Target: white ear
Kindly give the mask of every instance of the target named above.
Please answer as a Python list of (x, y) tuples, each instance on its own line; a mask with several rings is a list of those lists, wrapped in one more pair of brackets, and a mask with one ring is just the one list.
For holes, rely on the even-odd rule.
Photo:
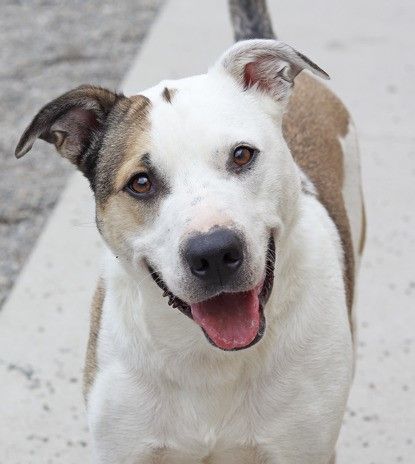
[(329, 79), (328, 74), (306, 57), (282, 41), (259, 39), (238, 42), (224, 53), (215, 66), (222, 68), (237, 80), (244, 89), (254, 88), (267, 94), (282, 103), (288, 99), (295, 78), (302, 70), (307, 69), (316, 75), (324, 79)]

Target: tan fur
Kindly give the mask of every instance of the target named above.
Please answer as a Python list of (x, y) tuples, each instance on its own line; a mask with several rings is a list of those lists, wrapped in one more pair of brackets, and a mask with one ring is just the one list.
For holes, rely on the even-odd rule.
[(148, 115), (151, 104), (149, 99), (140, 95), (128, 98), (124, 97), (113, 109), (107, 123), (107, 129), (99, 153), (96, 170), (96, 187), (95, 194), (97, 203), (104, 208), (107, 198), (112, 195), (123, 187), (122, 182), (128, 182), (128, 176), (134, 175), (134, 171), (127, 172), (122, 168), (130, 159), (138, 159), (149, 151), (149, 139), (148, 135), (149, 125), (149, 120)]
[[(148, 115), (149, 101), (141, 96), (129, 97), (129, 107), (125, 114), (121, 123), (114, 132), (114, 137), (122, 139), (122, 149), (120, 162), (115, 176), (114, 189), (116, 192), (122, 189), (130, 178), (135, 174), (142, 171), (147, 171), (145, 165), (141, 163), (141, 159), (150, 149), (150, 144), (149, 129), (150, 125)], [(113, 143), (109, 143), (109, 149), (113, 147)]]
[(104, 282), (100, 279), (98, 282), (93, 299), (91, 308), (90, 319), (90, 328), (84, 373), (83, 386), (84, 397), (86, 399), (90, 389), (93, 384), (98, 366), (96, 357), (98, 336), (101, 324), (102, 308), (105, 298), (105, 289)]
[[(138, 201), (123, 190), (127, 183), (136, 173), (149, 171), (145, 159), (145, 155), (150, 152), (150, 122), (148, 116), (149, 100), (141, 96), (136, 96), (128, 99), (123, 115), (118, 124), (109, 130), (101, 154), (103, 160), (100, 160), (99, 168), (104, 171), (107, 178), (107, 185), (111, 185), (111, 189), (107, 191), (107, 195), (101, 197), (97, 196), (96, 209), (97, 224), (99, 229), (113, 249), (119, 254), (128, 255), (125, 237), (131, 237), (142, 227), (146, 220), (151, 220), (151, 215), (155, 202), (145, 203)], [(118, 155), (114, 161), (114, 153)]]
[[(101, 197), (97, 195), (96, 213), (98, 228), (105, 231), (106, 240), (111, 242), (114, 250), (125, 243), (123, 237), (127, 232), (131, 235), (142, 225), (146, 212), (142, 211), (138, 202), (122, 190), (125, 185), (134, 174), (147, 169), (141, 161), (143, 156), (149, 151), (149, 129), (148, 108), (150, 103), (147, 98), (140, 96), (134, 96), (120, 102), (113, 117), (112, 126), (108, 129), (105, 141), (101, 150), (98, 168), (100, 172), (100, 181), (104, 177), (111, 189)], [(102, 311), (105, 295), (104, 281), (99, 280), (92, 303), (90, 327), (90, 331), (84, 375), (84, 394), (86, 399), (89, 390), (93, 384), (97, 368), (96, 351)]]
[(346, 291), (346, 298), (350, 317), (352, 308), (354, 284), (354, 263), (353, 248), (350, 227), (342, 194), (343, 174), (343, 153), (339, 138), (346, 135), (349, 122), (349, 114), (338, 98), (324, 85), (308, 74), (302, 73), (296, 79), (293, 93), (290, 99), (283, 123), (284, 136), (296, 162), (313, 183), (317, 190), (319, 199), (326, 209), (338, 229), (344, 252), (344, 276)]
[(118, 255), (129, 256), (129, 246), (125, 238), (134, 236), (142, 228), (146, 221), (151, 220), (151, 216), (152, 206), (143, 205), (124, 191), (119, 193), (111, 196), (107, 200), (104, 208), (97, 206), (97, 221), (101, 232), (105, 237), (105, 239), (113, 251)]
[(148, 143), (146, 143), (148, 134), (148, 131), (139, 131), (135, 139), (129, 145), (128, 151), (125, 154), (125, 159), (115, 176), (114, 189), (114, 194), (122, 190), (130, 179), (136, 174), (143, 172), (147, 172), (148, 169), (146, 165), (142, 163), (138, 154), (146, 148), (148, 148)]

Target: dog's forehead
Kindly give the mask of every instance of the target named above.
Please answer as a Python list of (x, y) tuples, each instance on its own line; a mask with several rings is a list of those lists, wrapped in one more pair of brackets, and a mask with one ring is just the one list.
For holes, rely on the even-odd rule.
[(256, 143), (261, 134), (261, 129), (267, 116), (261, 109), (260, 104), (251, 96), (247, 94), (232, 81), (223, 77), (207, 74), (174, 81), (165, 81), (142, 93), (152, 101), (149, 117), (153, 157), (158, 161), (163, 162), (170, 159), (176, 160), (179, 156), (182, 163), (189, 159), (201, 159), (212, 156), (215, 152), (226, 146), (241, 142)]

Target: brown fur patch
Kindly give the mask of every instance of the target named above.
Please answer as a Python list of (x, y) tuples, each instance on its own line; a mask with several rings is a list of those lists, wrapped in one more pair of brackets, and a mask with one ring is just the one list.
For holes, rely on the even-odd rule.
[(95, 167), (103, 133), (112, 111), (120, 101), (127, 100), (124, 96), (99, 87), (88, 85), (83, 85), (62, 95), (45, 105), (34, 118), (23, 134), (16, 148), (15, 155), (19, 158), (27, 153), (32, 147), (37, 138), (41, 139), (54, 144), (58, 152), (78, 167), (88, 179), (93, 190), (95, 190)]
[[(97, 157), (96, 176), (96, 190), (95, 188), (97, 225), (104, 238), (111, 246), (115, 250), (122, 248), (126, 242), (126, 237), (135, 234), (143, 219), (143, 215), (140, 211), (140, 204), (126, 193), (121, 191), (125, 184), (140, 168), (140, 161), (149, 149), (149, 129), (150, 125), (148, 117), (150, 102), (145, 96), (134, 96), (119, 101), (112, 111), (107, 124), (107, 129)], [(102, 309), (105, 297), (105, 290), (104, 283), (100, 279), (92, 302), (90, 331), (84, 376), (84, 394), (86, 399), (90, 388), (93, 384), (97, 370), (96, 350), (101, 321)], [(124, 250), (125, 255), (129, 250)]]
[(118, 171), (115, 176), (114, 187), (114, 193), (116, 193), (123, 189), (129, 180), (136, 174), (148, 171), (148, 167), (142, 161), (143, 156), (138, 156), (138, 153), (145, 150), (149, 145), (148, 131), (143, 131), (136, 134), (137, 136), (129, 145), (129, 149), (125, 153), (125, 157), (122, 164), (120, 166)]
[(115, 254), (125, 256), (131, 257), (131, 244), (130, 239), (136, 237), (147, 221), (151, 221), (156, 213), (153, 209), (156, 205), (145, 205), (133, 198), (127, 192), (120, 192), (119, 194), (111, 195), (107, 200), (104, 208), (97, 205), (97, 221), (99, 229), (105, 240), (110, 246)]
[(176, 89), (170, 89), (166, 87), (165, 87), (162, 93), (162, 96), (165, 101), (169, 103), (172, 103), (172, 99), (174, 96), (176, 92)]
[(349, 116), (347, 111), (341, 102), (326, 86), (306, 73), (302, 73), (296, 79), (293, 93), (283, 120), (283, 128), (284, 136), (296, 162), (313, 183), (317, 190), (319, 199), (338, 229), (344, 252), (344, 276), (346, 292), (346, 300), (350, 317), (353, 303), (354, 279), (354, 261), (353, 248), (350, 227), (342, 193), (343, 177), (343, 153), (339, 138), (345, 136), (348, 130)]
[(146, 97), (136, 96), (129, 99), (124, 104), (123, 110), (109, 128), (101, 151), (97, 168), (99, 180), (97, 181), (96, 198), (96, 215), (98, 228), (106, 241), (114, 252), (128, 257), (131, 253), (129, 238), (134, 237), (148, 219), (157, 214), (154, 210), (156, 201), (146, 202), (138, 201), (122, 190), (128, 182), (137, 173), (149, 170), (146, 159), (147, 155), (150, 151), (150, 123), (149, 114), (150, 102)]
[(87, 350), (85, 367), (84, 371), (83, 386), (84, 398), (87, 399), (89, 391), (93, 384), (98, 367), (97, 364), (97, 345), (99, 332), (100, 330), (102, 314), (102, 309), (105, 298), (105, 288), (104, 283), (101, 278), (98, 282), (93, 299), (90, 314), (90, 329)]
[(143, 96), (138, 95), (129, 98), (125, 98), (116, 105), (111, 113), (107, 125), (107, 129), (100, 150), (97, 162), (96, 171), (96, 185), (95, 194), (97, 203), (103, 206), (108, 197), (121, 187), (115, 183), (120, 181), (119, 172), (128, 161), (146, 153), (149, 148), (148, 143), (149, 120), (148, 116), (151, 103), (149, 99)]

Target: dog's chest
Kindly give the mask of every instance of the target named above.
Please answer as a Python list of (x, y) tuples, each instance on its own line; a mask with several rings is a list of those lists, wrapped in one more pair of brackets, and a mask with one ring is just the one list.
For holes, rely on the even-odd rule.
[(159, 402), (165, 406), (160, 408), (160, 413), (153, 431), (168, 447), (186, 450), (191, 442), (194, 451), (201, 456), (206, 456), (223, 449), (243, 447), (252, 442), (253, 437), (252, 432), (255, 428), (253, 421), (253, 410), (250, 398), (250, 389), (245, 385), (239, 385), (232, 383), (215, 387), (199, 387), (183, 389), (177, 386), (171, 386), (159, 392)]
[[(108, 430), (100, 430), (100, 439), (111, 436), (111, 440), (123, 444), (124, 449), (134, 449), (138, 440), (147, 443), (164, 461), (186, 463), (188, 458), (192, 464), (199, 462), (217, 462), (231, 462), (238, 457), (237, 463), (253, 462), (255, 439), (254, 431), (262, 428), (258, 419), (258, 401), (262, 403), (261, 398), (256, 397), (256, 407), (253, 395), (252, 385), (240, 378), (231, 382), (220, 383), (216, 386), (209, 385), (209, 377), (205, 382), (190, 378), (188, 386), (159, 378), (152, 380), (145, 376), (138, 376), (131, 372), (127, 373), (121, 366), (109, 367), (98, 375), (89, 409), (92, 425), (101, 423), (103, 416), (108, 424)], [(112, 426), (117, 421), (117, 429)], [(114, 440), (114, 432), (118, 436)]]

